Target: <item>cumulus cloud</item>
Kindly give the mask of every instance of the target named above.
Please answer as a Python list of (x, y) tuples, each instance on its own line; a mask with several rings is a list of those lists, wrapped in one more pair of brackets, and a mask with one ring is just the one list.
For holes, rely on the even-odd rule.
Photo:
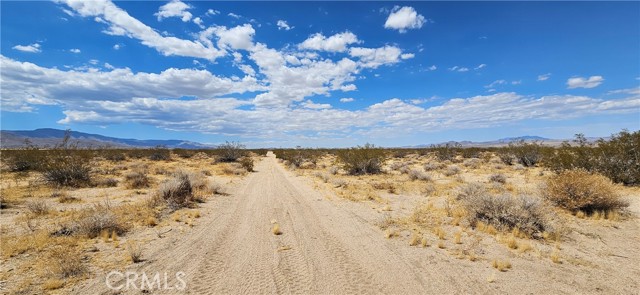
[(41, 45), (38, 43), (32, 43), (34, 44), (26, 45), (17, 45), (13, 47), (12, 48), (19, 51), (33, 53), (37, 53), (41, 52)]
[(299, 43), (298, 48), (302, 49), (322, 51), (337, 52), (342, 52), (346, 51), (348, 45), (360, 43), (356, 35), (348, 31), (344, 31), (346, 32), (336, 34), (329, 37), (325, 37), (322, 33), (317, 33), (311, 36), (300, 44)]
[(225, 51), (211, 46), (205, 46), (199, 41), (195, 41), (185, 40), (174, 37), (166, 37), (161, 35), (157, 31), (132, 17), (125, 11), (115, 5), (110, 1), (106, 0), (86, 1), (60, 0), (82, 17), (93, 17), (96, 21), (107, 24), (108, 26), (104, 33), (117, 36), (124, 36), (140, 40), (142, 44), (155, 49), (164, 55), (168, 56), (172, 55), (201, 58), (206, 59), (213, 60), (225, 55)]
[(242, 17), (241, 16), (237, 14), (233, 13), (228, 13), (228, 17), (229, 15), (230, 17), (238, 19)]
[(158, 12), (153, 15), (157, 16), (158, 21), (161, 21), (166, 18), (175, 17), (179, 17), (183, 22), (187, 22), (191, 19), (193, 15), (186, 10), (193, 8), (189, 5), (184, 3), (179, 0), (173, 0), (168, 3), (160, 7)]
[(573, 77), (568, 79), (566, 85), (567, 83), (568, 89), (581, 88), (594, 88), (600, 85), (604, 80), (602, 76), (592, 76), (588, 78), (578, 77)]
[(479, 70), (486, 67), (488, 65), (484, 64), (482, 64), (478, 65), (478, 66), (473, 69), (475, 70)]
[(287, 31), (292, 29), (295, 27), (289, 26), (287, 22), (283, 20), (278, 20), (277, 22), (277, 26), (279, 30), (287, 30)]
[(220, 11), (212, 9), (208, 9), (206, 13), (204, 13), (208, 16), (216, 15), (220, 14)]
[(69, 52), (77, 54), (81, 53), (81, 50), (76, 48), (72, 49), (70, 49)]
[(397, 63), (402, 59), (412, 58), (414, 55), (405, 55), (403, 58), (402, 50), (397, 47), (388, 45), (380, 48), (370, 48), (354, 47), (349, 50), (349, 55), (353, 57), (358, 58), (361, 64), (364, 68), (376, 68), (382, 65), (392, 64)]
[(418, 29), (422, 27), (426, 21), (423, 15), (418, 14), (414, 8), (407, 6), (403, 7), (395, 6), (392, 10), (386, 21), (384, 25), (385, 28), (397, 30), (401, 33), (405, 33), (409, 29)]
[(201, 32), (199, 36), (200, 41), (208, 45), (208, 47), (213, 47), (213, 45), (210, 41), (214, 35), (218, 38), (217, 44), (219, 48), (226, 49), (240, 49), (247, 50), (253, 47), (253, 36), (256, 34), (254, 29), (249, 23), (241, 26), (237, 26), (229, 29), (223, 26), (211, 27)]
[(193, 22), (197, 25), (202, 29), (206, 28), (205, 27), (203, 24), (203, 22), (201, 18), (199, 17), (197, 17), (193, 19)]
[(354, 100), (354, 98), (350, 98), (351, 97), (347, 98), (342, 98), (341, 97), (340, 102), (346, 103), (349, 102), (353, 102)]
[(538, 75), (537, 80), (538, 81), (545, 81), (549, 79), (551, 75), (551, 73), (545, 73), (547, 74)]

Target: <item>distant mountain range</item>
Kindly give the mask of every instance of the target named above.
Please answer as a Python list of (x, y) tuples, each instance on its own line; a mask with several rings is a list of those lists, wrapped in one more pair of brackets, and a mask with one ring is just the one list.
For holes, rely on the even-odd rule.
[[(76, 143), (81, 147), (100, 147), (123, 148), (149, 148), (159, 146), (170, 148), (199, 149), (216, 147), (215, 146), (203, 144), (195, 142), (180, 140), (149, 140), (127, 139), (118, 138), (80, 132), (75, 131), (71, 131), (71, 143)], [(57, 129), (47, 128), (42, 129), (30, 130), (20, 130), (14, 131), (12, 130), (0, 131), (0, 146), (3, 148), (15, 148), (24, 147), (26, 139), (36, 146), (44, 147), (46, 146), (51, 147), (61, 143), (66, 131)]]
[[(75, 143), (80, 147), (87, 147), (100, 148), (104, 147), (117, 148), (151, 148), (159, 146), (163, 146), (167, 148), (202, 149), (207, 149), (214, 148), (217, 146), (204, 144), (196, 142), (181, 140), (151, 140), (125, 139), (105, 136), (74, 131), (71, 131), (71, 143)], [(0, 148), (17, 148), (24, 147), (27, 140), (32, 144), (41, 147), (52, 147), (61, 143), (66, 131), (57, 129), (47, 128), (32, 130), (12, 130), (0, 131)], [(481, 142), (463, 141), (457, 142), (453, 141), (441, 143), (435, 145), (454, 144), (459, 144), (463, 147), (496, 147), (508, 145), (509, 143), (523, 140), (529, 142), (536, 141), (546, 145), (557, 146), (565, 140), (559, 139), (551, 139), (538, 136), (530, 136), (525, 136), (504, 138), (492, 141)], [(406, 146), (402, 148), (422, 148), (431, 147), (431, 144), (422, 144), (424, 145)], [(592, 142), (600, 138), (586, 138)]]

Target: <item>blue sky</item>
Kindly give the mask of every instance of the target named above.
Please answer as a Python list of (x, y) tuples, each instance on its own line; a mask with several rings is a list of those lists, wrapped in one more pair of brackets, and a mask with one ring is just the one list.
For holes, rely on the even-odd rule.
[(252, 147), (277, 146), (344, 147), (368, 142), (384, 146), (403, 146), (457, 140), (483, 141), (512, 136), (535, 135), (553, 138), (570, 138), (576, 133), (604, 137), (623, 129), (640, 130), (640, 2), (218, 2), (88, 1), (18, 2), (1, 1), (1, 129), (65, 128), (117, 137), (148, 139), (184, 139), (213, 144), (236, 139)]

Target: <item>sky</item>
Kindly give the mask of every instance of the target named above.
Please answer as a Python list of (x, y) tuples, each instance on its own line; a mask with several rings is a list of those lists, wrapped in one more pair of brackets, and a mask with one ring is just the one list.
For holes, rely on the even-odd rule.
[(180, 139), (212, 144), (237, 140), (251, 147), (345, 147), (371, 143), (381, 146), (406, 146), (453, 141), (488, 141), (506, 137), (533, 135), (559, 139), (572, 138), (576, 132), (595, 137), (611, 135), (625, 129), (640, 130), (640, 2), (343, 2), (154, 1), (62, 0), (54, 1), (1, 1), (0, 56), (1, 129), (6, 130), (27, 130), (39, 128), (67, 129), (123, 138), (154, 139)]

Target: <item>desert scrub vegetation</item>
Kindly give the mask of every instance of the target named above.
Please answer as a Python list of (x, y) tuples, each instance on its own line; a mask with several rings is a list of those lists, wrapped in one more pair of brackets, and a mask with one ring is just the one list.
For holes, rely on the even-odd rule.
[(544, 196), (555, 205), (559, 207), (575, 213), (581, 211), (590, 214), (600, 211), (615, 211), (625, 208), (630, 205), (622, 199), (612, 181), (602, 175), (595, 173), (591, 173), (584, 170), (566, 170), (550, 177), (546, 182), (544, 190)]
[(512, 142), (506, 147), (498, 149), (497, 153), (500, 159), (507, 165), (512, 165), (517, 162), (525, 167), (532, 167), (542, 161), (545, 151), (545, 147), (538, 142), (528, 142), (521, 140), (516, 142)]
[(386, 155), (384, 150), (368, 143), (363, 146), (359, 146), (354, 148), (345, 149), (336, 151), (338, 159), (344, 166), (345, 170), (351, 175), (372, 174), (377, 174), (382, 172), (382, 166), (384, 163)]
[(282, 150), (278, 150), (276, 153), (277, 157), (281, 159), (289, 166), (296, 168), (304, 168), (308, 167), (311, 168), (315, 167), (320, 157), (326, 154), (324, 151), (316, 149), (309, 149), (295, 148), (297, 149)]
[(572, 144), (568, 142), (564, 142), (560, 147), (549, 151), (545, 162), (545, 166), (557, 172), (574, 169), (583, 169), (587, 171), (599, 173), (609, 178), (616, 183), (621, 183), (625, 185), (640, 185), (640, 131), (631, 132), (624, 130), (616, 134), (613, 134), (609, 140), (600, 139), (594, 143), (590, 143), (582, 134), (577, 134)]
[(148, 188), (151, 184), (151, 180), (147, 174), (146, 169), (140, 168), (133, 171), (129, 172), (124, 175), (124, 180), (127, 188), (134, 189)]
[(195, 192), (200, 191), (205, 191), (210, 187), (206, 181), (202, 178), (184, 171), (178, 171), (172, 175), (172, 177), (160, 185), (160, 187), (157, 192), (156, 198), (166, 203), (167, 207), (172, 211), (191, 206), (195, 202), (202, 202), (205, 197)]
[(471, 225), (475, 227), (480, 223), (484, 225), (490, 225), (501, 231), (507, 232), (515, 229), (529, 236), (537, 237), (541, 237), (542, 233), (552, 233), (556, 231), (555, 227), (552, 220), (548, 214), (549, 208), (545, 206), (541, 199), (531, 196), (524, 195), (514, 196), (509, 194), (491, 195), (483, 185), (475, 183), (471, 183), (462, 187), (458, 198), (462, 203), (467, 213), (467, 217)]
[(235, 162), (246, 155), (245, 145), (238, 142), (228, 142), (228, 141), (224, 144), (220, 144), (217, 148), (218, 155), (217, 160), (221, 162)]

